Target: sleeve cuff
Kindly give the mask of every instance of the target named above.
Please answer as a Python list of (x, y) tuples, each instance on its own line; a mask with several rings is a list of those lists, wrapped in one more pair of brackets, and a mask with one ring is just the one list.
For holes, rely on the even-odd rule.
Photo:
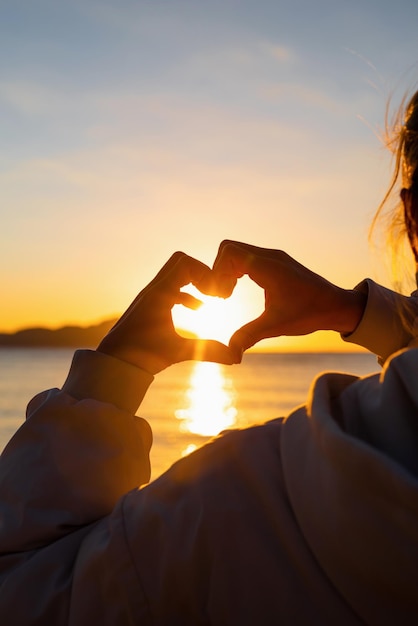
[(367, 302), (363, 316), (356, 329), (350, 335), (341, 335), (344, 341), (360, 345), (380, 357), (380, 361), (384, 362), (390, 355), (408, 345), (412, 337), (413, 320), (418, 311), (418, 298), (414, 303), (414, 298), (409, 298), (384, 287), (369, 279), (366, 279), (354, 288), (367, 294)]
[(148, 388), (154, 379), (154, 376), (147, 372), (121, 360), (99, 352), (90, 350), (77, 350), (74, 355), (69, 373), (62, 390), (78, 400), (89, 398), (112, 404), (133, 414), (135, 413), (145, 395)]

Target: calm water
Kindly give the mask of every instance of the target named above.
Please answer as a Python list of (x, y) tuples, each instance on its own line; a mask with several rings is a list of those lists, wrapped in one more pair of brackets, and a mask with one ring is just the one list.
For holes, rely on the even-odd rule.
[[(155, 436), (151, 459), (154, 479), (174, 461), (226, 428), (246, 426), (287, 414), (293, 407), (304, 402), (312, 380), (318, 373), (325, 371), (341, 371), (362, 375), (377, 371), (378, 367), (374, 355), (365, 354), (248, 354), (241, 365), (229, 367), (206, 363), (185, 363), (174, 366), (159, 375), (151, 387), (138, 413), (150, 422)], [(0, 451), (24, 420), (26, 404), (38, 391), (52, 387), (60, 387), (64, 381), (72, 358), (73, 350), (27, 349), (0, 349)]]

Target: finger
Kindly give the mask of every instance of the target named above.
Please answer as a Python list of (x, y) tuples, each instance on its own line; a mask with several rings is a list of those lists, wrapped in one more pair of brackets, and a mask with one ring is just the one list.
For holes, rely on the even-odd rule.
[(236, 285), (237, 279), (242, 277), (246, 272), (246, 270), (242, 271), (238, 266), (238, 258), (242, 250), (241, 246), (238, 242), (228, 241), (224, 241), (220, 246), (212, 269), (213, 273), (213, 277), (214, 289), (223, 297), (229, 297), (232, 293)]
[(177, 295), (175, 304), (180, 304), (190, 309), (195, 310), (199, 309), (202, 306), (203, 302), (190, 294), (186, 292), (179, 291)]
[(218, 289), (223, 297), (229, 297), (234, 289), (237, 279), (247, 274), (259, 284), (254, 272), (257, 264), (264, 259), (270, 259), (275, 251), (261, 248), (238, 242), (230, 241), (224, 241), (221, 244), (213, 266), (213, 270), (214, 280)]
[(227, 288), (226, 285), (220, 285), (219, 277), (217, 277), (211, 270), (208, 272), (204, 272), (200, 278), (196, 283), (195, 281), (195, 285), (199, 290), (200, 292), (210, 296), (221, 297), (228, 297), (233, 291), (236, 283), (236, 279), (229, 280), (231, 281)]
[(274, 258), (278, 251), (274, 249), (263, 248), (241, 242), (229, 240), (225, 240), (220, 244), (217, 255), (212, 269), (216, 269), (220, 265), (231, 262), (236, 270), (246, 273), (246, 269), (252, 257), (268, 259)]
[(173, 254), (158, 272), (156, 275), (139, 295), (142, 295), (151, 288), (162, 282), (172, 286), (173, 290), (179, 289), (192, 281), (194, 285), (200, 278), (202, 274), (211, 272), (208, 266), (181, 251), (178, 251)]
[(233, 347), (227, 346), (215, 340), (200, 340), (186, 339), (182, 351), (184, 360), (207, 361), (230, 365), (240, 363), (241, 359), (242, 353), (237, 350)]
[(189, 308), (196, 309), (200, 307), (202, 302), (189, 294), (180, 291), (181, 288), (190, 283), (197, 285), (202, 278), (211, 273), (210, 268), (200, 261), (182, 252), (176, 252), (170, 258), (155, 277), (137, 297), (131, 305), (130, 309), (135, 306), (137, 301), (146, 295), (151, 293), (156, 290), (167, 297), (167, 305), (172, 306), (175, 304), (182, 304)]
[(229, 345), (233, 350), (242, 352), (253, 346), (261, 340), (274, 336), (278, 336), (266, 323), (266, 317), (264, 312), (260, 317), (244, 325), (233, 334), (230, 339)]
[(173, 253), (166, 263), (162, 267), (148, 285), (150, 287), (159, 282), (162, 278), (166, 277), (173, 267), (178, 263), (179, 259), (186, 255), (182, 251), (178, 251)]
[(267, 258), (274, 258), (278, 251), (277, 249), (264, 248), (252, 245), (247, 243), (231, 240), (225, 240), (221, 242), (219, 247), (217, 256), (213, 265), (213, 268), (217, 263), (217, 258), (223, 254), (225, 249), (232, 248), (238, 248), (243, 250), (248, 254), (252, 254), (258, 257)]
[(201, 283), (207, 281), (211, 273), (211, 271), (209, 267), (200, 261), (183, 253), (178, 253), (180, 254), (176, 257), (176, 261), (168, 266), (164, 274), (160, 276), (159, 282), (165, 283), (166, 286), (171, 290), (178, 290), (190, 283), (197, 286)]

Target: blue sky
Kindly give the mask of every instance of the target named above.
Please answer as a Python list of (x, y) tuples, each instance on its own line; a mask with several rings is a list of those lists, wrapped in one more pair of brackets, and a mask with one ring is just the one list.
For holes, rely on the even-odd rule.
[(268, 247), (283, 248), (304, 263), (343, 286), (352, 286), (366, 274), (390, 281), (368, 249), (367, 227), (388, 182), (390, 159), (376, 136), (382, 127), (389, 95), (395, 104), (418, 83), (418, 3), (414, 1), (343, 0), (229, 1), (15, 1), (0, 0), (0, 160), (1, 262), (0, 287), (7, 297), (0, 313), (0, 331), (28, 325), (94, 321), (118, 313), (175, 249), (179, 248), (210, 263), (222, 238), (235, 238)]

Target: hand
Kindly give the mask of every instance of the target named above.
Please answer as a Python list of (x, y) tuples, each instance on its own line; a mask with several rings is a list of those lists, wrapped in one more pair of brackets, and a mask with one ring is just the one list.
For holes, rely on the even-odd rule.
[(178, 251), (173, 255), (147, 287), (145, 287), (99, 345), (98, 351), (114, 356), (154, 374), (177, 362), (192, 359), (230, 364), (239, 362), (232, 349), (214, 340), (187, 339), (179, 336), (175, 331), (170, 310), (175, 304), (182, 304), (191, 308), (197, 308), (201, 303), (189, 294), (181, 292), (180, 288), (189, 283), (193, 283), (197, 287), (211, 283), (211, 270), (204, 264)]
[(265, 310), (261, 316), (240, 328), (230, 339), (230, 346), (241, 353), (261, 340), (282, 335), (303, 335), (319, 330), (333, 330), (343, 333), (350, 333), (355, 329), (363, 314), (366, 297), (361, 292), (341, 289), (308, 269), (282, 251), (260, 248), (242, 243), (225, 240), (220, 246), (213, 268), (213, 280), (219, 295), (230, 297), (238, 278), (246, 274), (265, 290)]

